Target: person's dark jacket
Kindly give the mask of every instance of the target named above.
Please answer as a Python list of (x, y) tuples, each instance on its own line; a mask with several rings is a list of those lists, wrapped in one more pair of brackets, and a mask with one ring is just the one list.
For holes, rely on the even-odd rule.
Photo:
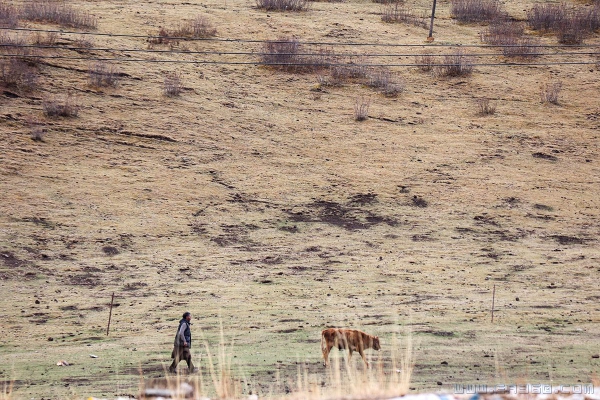
[(191, 334), (190, 323), (185, 319), (181, 319), (178, 326), (177, 333), (175, 339), (174, 345), (183, 347), (186, 342), (188, 347), (191, 347)]

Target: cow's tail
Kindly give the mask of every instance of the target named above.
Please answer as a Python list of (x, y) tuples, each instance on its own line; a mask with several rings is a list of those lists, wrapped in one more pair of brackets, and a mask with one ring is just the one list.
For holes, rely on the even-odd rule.
[(321, 337), (321, 347), (323, 354), (327, 350), (327, 346), (325, 338), (325, 332), (322, 332)]

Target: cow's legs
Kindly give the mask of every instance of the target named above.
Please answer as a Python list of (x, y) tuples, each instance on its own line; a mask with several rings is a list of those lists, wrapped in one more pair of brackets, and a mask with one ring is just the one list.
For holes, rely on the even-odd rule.
[(332, 347), (328, 346), (322, 348), (323, 355), (324, 361), (324, 365), (326, 368), (329, 364), (329, 354)]
[(360, 347), (359, 346), (358, 351), (367, 367), (367, 368), (369, 367), (369, 363), (367, 362), (366, 357), (362, 348)]

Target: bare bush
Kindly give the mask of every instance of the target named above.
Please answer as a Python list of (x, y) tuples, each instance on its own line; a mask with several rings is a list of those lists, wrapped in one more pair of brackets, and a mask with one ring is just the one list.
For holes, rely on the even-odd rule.
[(473, 63), (470, 57), (466, 56), (460, 49), (452, 54), (444, 56), (442, 63), (435, 65), (435, 71), (438, 76), (454, 77), (461, 76), (467, 76), (471, 74), (473, 70)]
[(36, 89), (39, 74), (36, 68), (19, 58), (14, 57), (10, 58), (0, 59), (0, 85), (25, 91), (30, 91)]
[(544, 32), (555, 31), (565, 18), (566, 16), (566, 6), (563, 4), (547, 4), (539, 3), (534, 5), (531, 9), (527, 11), (527, 15), (528, 23), (531, 29)]
[(427, 72), (432, 71), (436, 63), (434, 54), (426, 53), (419, 55), (415, 56), (415, 63), (419, 69), (425, 72)]
[(257, 7), (264, 10), (269, 11), (304, 11), (308, 9), (309, 5), (308, 0), (256, 0)]
[(403, 0), (371, 0), (375, 3), (385, 4), (398, 3), (402, 3), (405, 1)]
[(383, 6), (382, 17), (381, 17), (383, 22), (392, 23), (403, 23), (415, 26), (424, 28), (428, 28), (428, 24), (426, 18), (419, 16), (415, 15), (411, 9), (397, 2), (395, 3), (388, 3)]
[(31, 35), (31, 41), (33, 44), (45, 46), (51, 46), (55, 45), (58, 39), (58, 32), (36, 32)]
[(163, 84), (163, 92), (165, 96), (170, 97), (175, 97), (180, 95), (183, 89), (182, 80), (182, 76), (178, 73), (170, 73), (165, 76)]
[(28, 127), (29, 125), (31, 139), (34, 141), (44, 142), (44, 138), (46, 133), (46, 128), (36, 119), (31, 118), (27, 122)]
[(115, 87), (118, 85), (119, 75), (115, 67), (104, 62), (98, 62), (89, 68), (89, 82), (90, 86), (97, 87)]
[(388, 97), (394, 97), (398, 95), (404, 91), (405, 85), (403, 81), (397, 77), (393, 76), (391, 72), (388, 69), (380, 68), (369, 72), (367, 85), (378, 90), (383, 94)]
[(489, 98), (482, 98), (477, 100), (478, 113), (477, 114), (481, 116), (491, 115), (495, 114), (496, 110), (496, 105), (491, 103)]
[(471, 23), (488, 22), (498, 18), (502, 15), (501, 7), (498, 0), (452, 0), (451, 7), (451, 16), (462, 23)]
[(22, 8), (21, 13), (22, 18), (29, 21), (36, 21), (54, 23), (67, 27), (80, 28), (95, 29), (97, 25), (97, 18), (87, 12), (83, 12), (75, 9), (65, 3), (48, 0), (27, 2)]
[(559, 96), (562, 89), (562, 81), (557, 81), (555, 82), (548, 82), (541, 86), (541, 99), (542, 103), (549, 103), (557, 105), (559, 104)]
[(18, 26), (18, 13), (16, 8), (10, 4), (9, 4), (1, 0), (0, 5), (0, 27), (9, 28), (14, 28)]
[(565, 44), (581, 44), (585, 38), (589, 36), (600, 27), (600, 6), (596, 5), (593, 7), (569, 7), (565, 4), (554, 5), (552, 4), (537, 4), (527, 12), (529, 26), (534, 30), (542, 32), (555, 32), (560, 43)]
[(284, 38), (272, 41), (266, 41), (263, 45), (262, 51), (260, 54), (260, 60), (261, 64), (276, 69), (290, 72), (303, 73), (310, 73), (322, 71), (330, 68), (332, 64), (336, 62), (336, 58), (333, 51), (324, 47), (320, 47), (315, 50), (306, 49), (295, 39)]
[(537, 41), (531, 38), (525, 36), (524, 31), (525, 28), (523, 24), (515, 21), (501, 19), (492, 21), (490, 25), (481, 35), (482, 40), (488, 44), (501, 46), (503, 55), (507, 57), (524, 58), (536, 57), (537, 47)]
[(197, 15), (194, 20), (190, 21), (179, 26), (177, 29), (170, 33), (170, 36), (181, 38), (206, 38), (216, 36), (217, 30), (209, 21), (205, 16)]
[(87, 49), (93, 48), (95, 44), (93, 40), (90, 36), (86, 35), (81, 35), (79, 36), (73, 40), (73, 42), (78, 48)]
[(48, 97), (44, 99), (42, 103), (44, 114), (49, 117), (77, 117), (80, 109), (80, 107), (77, 103), (76, 99), (69, 94), (62, 97), (54, 96)]
[(360, 97), (355, 100), (354, 111), (354, 117), (355, 121), (363, 121), (367, 119), (370, 105), (370, 99), (362, 97)]

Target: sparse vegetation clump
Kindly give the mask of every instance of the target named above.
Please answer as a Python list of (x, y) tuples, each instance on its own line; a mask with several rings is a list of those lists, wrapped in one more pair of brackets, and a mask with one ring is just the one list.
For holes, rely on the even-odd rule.
[(367, 85), (378, 90), (387, 97), (396, 97), (405, 90), (405, 85), (404, 81), (394, 76), (388, 69), (383, 68), (379, 68), (368, 72), (368, 78)]
[(354, 109), (354, 117), (355, 121), (363, 121), (367, 119), (370, 105), (370, 99), (364, 97), (360, 97), (355, 100)]
[(434, 71), (438, 76), (447, 77), (452, 77), (467, 76), (471, 74), (474, 68), (471, 57), (464, 54), (462, 50), (456, 50), (453, 54), (449, 54), (444, 57), (441, 63), (436, 63), (434, 67)]
[(36, 88), (39, 74), (35, 67), (32, 66), (21, 58), (8, 58), (0, 59), (0, 86), (26, 91), (30, 91)]
[(536, 46), (538, 42), (532, 38), (525, 36), (525, 28), (522, 23), (505, 19), (493, 20), (489, 26), (481, 35), (482, 41), (492, 45), (501, 46), (502, 53), (505, 57), (526, 58), (531, 58), (536, 57), (537, 50)]
[(304, 47), (297, 39), (283, 38), (272, 41), (266, 41), (263, 45), (262, 51), (260, 55), (261, 64), (277, 70), (300, 73), (313, 73), (332, 68), (331, 65), (337, 61), (334, 52), (324, 48), (320, 48), (314, 51), (308, 50), (304, 51)]
[(305, 11), (309, 8), (309, 4), (308, 0), (256, 0), (257, 7), (266, 11)]
[(477, 100), (478, 115), (481, 116), (486, 116), (495, 114), (496, 110), (496, 105), (491, 102), (490, 99), (486, 98), (482, 98)]
[(560, 104), (559, 103), (559, 96), (562, 90), (562, 81), (557, 81), (553, 82), (547, 82), (541, 86), (541, 99), (542, 103), (548, 103), (556, 105)]
[(462, 23), (475, 23), (488, 22), (499, 18), (502, 14), (501, 6), (499, 0), (452, 0), (451, 7), (451, 16), (458, 21)]
[(14, 28), (18, 26), (18, 13), (16, 8), (12, 5), (6, 2), (2, 1), (0, 3), (0, 27), (9, 28)]
[(68, 27), (86, 29), (95, 29), (97, 26), (97, 18), (89, 13), (78, 10), (70, 6), (65, 3), (47, 0), (42, 1), (28, 2), (22, 7), (20, 15), (24, 20), (52, 23)]
[(98, 62), (89, 68), (89, 82), (90, 86), (99, 88), (104, 87), (115, 87), (118, 85), (119, 75), (114, 66), (110, 65), (105, 62)]
[(62, 97), (55, 96), (51, 96), (44, 99), (42, 103), (44, 114), (49, 117), (77, 117), (79, 113), (80, 107), (77, 103), (76, 99), (72, 95), (68, 94), (68, 95)]
[(409, 8), (400, 3), (396, 2), (394, 3), (387, 3), (383, 6), (382, 17), (382, 21), (388, 23), (403, 23), (416, 26), (418, 27), (427, 28), (428, 25), (425, 17), (415, 15), (413, 11)]
[(436, 63), (435, 60), (435, 55), (434, 55), (430, 53), (426, 53), (415, 56), (415, 64), (420, 70), (424, 72), (428, 72), (432, 71)]
[(180, 95), (183, 89), (182, 83), (182, 79), (181, 74), (177, 73), (170, 73), (165, 75), (163, 86), (163, 92), (165, 96), (170, 97), (176, 97)]
[(531, 29), (544, 33), (552, 32), (556, 34), (559, 42), (563, 44), (581, 44), (585, 38), (589, 36), (600, 27), (600, 5), (597, 4), (591, 7), (570, 7), (563, 3), (559, 4), (535, 4), (527, 13), (528, 23)]

